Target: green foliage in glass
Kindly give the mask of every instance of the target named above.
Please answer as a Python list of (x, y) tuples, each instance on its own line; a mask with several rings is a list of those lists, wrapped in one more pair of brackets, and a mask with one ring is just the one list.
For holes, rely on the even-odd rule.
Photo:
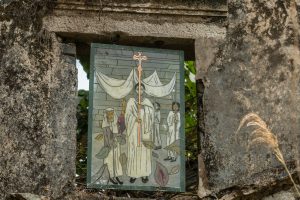
[(78, 94), (77, 117), (77, 145), (76, 166), (76, 174), (80, 176), (77, 177), (78, 181), (76, 182), (85, 182), (86, 173), (87, 167), (87, 143), (88, 123), (88, 102), (89, 92), (84, 90), (80, 90), (79, 89)]
[(188, 160), (196, 160), (197, 158), (198, 150), (197, 143), (198, 145), (197, 139), (198, 141), (197, 132), (197, 106), (196, 85), (195, 80), (194, 78), (196, 73), (195, 62), (193, 61), (186, 61), (185, 64), (185, 75), (184, 73), (185, 81), (185, 123), (186, 145), (186, 156)]

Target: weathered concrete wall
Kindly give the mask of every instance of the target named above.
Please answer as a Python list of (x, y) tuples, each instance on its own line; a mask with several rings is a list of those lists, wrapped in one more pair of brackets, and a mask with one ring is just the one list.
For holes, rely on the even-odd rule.
[(224, 40), (225, 34), (224, 37), (221, 35), (218, 37), (208, 37), (210, 36), (197, 38), (195, 41), (195, 55), (196, 66), (197, 70), (196, 79), (200, 80), (198, 79), (204, 80), (207, 75), (207, 71), (209, 67), (214, 61), (219, 50)]
[[(226, 12), (223, 7), (202, 7), (174, 6), (170, 10), (166, 4), (160, 8), (158, 3), (142, 3), (98, 6), (76, 3), (71, 6), (61, 2), (50, 15), (46, 12), (49, 8), (46, 1), (38, 0), (34, 2), (27, 0), (14, 2), (5, 8), (0, 5), (0, 64), (0, 144), (1, 148), (0, 153), (0, 199), (10, 193), (27, 192), (60, 198), (73, 189), (75, 170), (75, 123), (76, 70), (74, 64), (74, 51), (63, 56), (61, 40), (48, 32), (52, 31), (66, 38), (86, 42), (97, 41), (115, 43), (178, 48), (190, 48), (196, 39), (196, 56), (201, 87), (199, 94), (204, 97), (201, 103), (204, 113), (201, 134), (201, 143), (202, 153), (199, 160), (202, 185), (200, 196), (237, 186), (242, 192), (237, 192), (237, 196), (255, 191), (279, 180), (287, 175), (268, 149), (258, 147), (253, 151), (247, 151), (249, 129), (243, 129), (237, 143), (234, 134), (241, 118), (249, 112), (257, 112), (267, 123), (278, 137), (281, 147), (290, 169), (294, 169), (295, 155), (299, 155), (299, 105), (299, 50), (296, 45), (298, 38), (294, 37), (297, 28), (296, 13), (291, 0), (284, 1), (274, 0), (250, 1), (234, 0), (229, 1), (229, 18), (228, 34), (223, 45), (219, 46), (218, 38), (222, 38), (226, 32), (224, 26)], [(43, 26), (47, 31), (42, 31)]]
[(76, 93), (76, 76), (75, 59), (62, 54), (62, 45), (57, 37), (42, 29), (41, 20), (42, 16), (50, 9), (47, 1), (15, 1), (5, 7), (1, 5), (0, 30), (1, 30), (0, 41), (0, 129), (0, 199), (4, 199), (9, 193), (33, 193), (58, 198), (73, 189), (75, 174), (76, 136), (76, 107), (75, 103)]
[(44, 19), (44, 25), (50, 31), (52, 31), (63, 37), (86, 43), (94, 42), (141, 46), (181, 50), (185, 51), (188, 59), (194, 59), (194, 39), (201, 37), (224, 37), (225, 33), (225, 25), (227, 13), (227, 6), (223, 0), (214, 2), (208, 1), (196, 1), (191, 3), (178, 1), (166, 1), (166, 2), (147, 0), (143, 1), (104, 1), (100, 5), (98, 0), (95, 4), (84, 1), (66, 0), (67, 1), (59, 0), (52, 14), (47, 15)]
[(214, 61), (209, 67), (207, 73), (204, 77), (205, 93), (204, 91), (205, 134), (201, 141), (202, 153), (204, 160), (209, 189), (215, 192), (235, 186), (244, 190), (239, 194), (253, 192), (262, 188), (287, 176), (282, 167), (269, 150), (262, 145), (255, 146), (253, 150), (247, 150), (251, 129), (243, 128), (236, 141), (235, 133), (242, 117), (250, 112), (255, 112), (263, 118), (277, 136), (283, 153), (291, 170), (295, 169), (295, 155), (299, 155), (298, 148), (300, 111), (298, 106), (300, 98), (299, 97), (300, 57), (298, 45), (298, 26), (296, 8), (291, 0), (283, 1), (276, 0), (262, 1), (251, 0), (247, 1), (237, 0), (229, 0), (229, 6), (228, 31), (225, 42)]
[(149, 0), (141, 1), (103, 1), (101, 5), (98, 0), (93, 3), (86, 1), (66, 0), (59, 0), (53, 13), (44, 18), (45, 26), (50, 30), (57, 33), (70, 35), (75, 34), (79, 35), (85, 34), (91, 37), (94, 35), (101, 36), (117, 32), (133, 37), (141, 37), (145, 36), (158, 38), (162, 37), (171, 38), (197, 38), (201, 36), (210, 36), (212, 37), (223, 36), (225, 32), (224, 24), (227, 14), (227, 6), (224, 0), (212, 2), (196, 1), (190, 3), (177, 1), (165, 1), (167, 2)]
[(120, 34), (122, 43), (140, 44), (151, 46), (172, 47), (180, 49), (187, 47), (193, 50), (194, 39), (200, 36), (217, 36), (225, 34), (224, 22), (226, 18), (226, 11), (224, 3), (205, 6), (190, 7), (184, 4), (179, 5), (174, 1), (170, 4), (161, 6), (161, 2), (156, 1), (146, 2), (114, 4), (105, 5), (101, 9), (99, 5), (77, 4), (72, 5), (63, 3), (54, 8), (48, 5), (50, 1), (35, 0), (37, 1), (24, 0), (20, 1), (4, 1), (12, 3), (6, 4), (0, 3), (0, 28), (1, 32), (0, 49), (0, 60), (1, 64), (0, 73), (0, 123), (0, 145), (5, 147), (0, 150), (0, 199), (11, 193), (31, 193), (60, 198), (73, 189), (75, 170), (75, 123), (76, 70), (74, 64), (73, 52), (65, 51), (67, 55), (63, 55), (61, 41), (52, 32), (65, 37), (86, 42), (97, 41), (107, 41), (112, 42), (114, 36)]
[(289, 191), (281, 191), (279, 192), (274, 194), (263, 198), (262, 200), (295, 200), (295, 196), (293, 192)]

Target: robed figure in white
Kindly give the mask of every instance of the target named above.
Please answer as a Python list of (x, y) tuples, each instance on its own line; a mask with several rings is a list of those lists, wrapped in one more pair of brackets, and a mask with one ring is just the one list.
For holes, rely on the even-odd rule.
[[(151, 173), (152, 163), (151, 157), (152, 153), (151, 149), (145, 147), (143, 142), (152, 141), (153, 133), (154, 111), (153, 105), (149, 99), (145, 98), (141, 98), (141, 105), (139, 110), (138, 102), (138, 98), (130, 98), (127, 103), (125, 115), (125, 120), (127, 139), (128, 150), (127, 154), (128, 158), (127, 163), (127, 174), (130, 178), (131, 183), (135, 182), (136, 178), (142, 178), (142, 182), (148, 182), (148, 177)], [(144, 85), (141, 85), (141, 96), (144, 89)], [(136, 93), (138, 89), (138, 85), (136, 85), (135, 89)], [(139, 135), (139, 126), (140, 128), (140, 138)]]
[[(180, 116), (179, 107), (180, 109), (180, 104), (177, 102), (173, 102), (172, 105), (172, 111), (169, 112), (167, 119), (168, 127), (167, 142), (167, 146), (179, 139), (180, 123), (181, 123)], [(177, 157), (176, 153), (172, 151), (168, 150), (167, 158), (163, 160), (169, 160), (172, 162), (176, 161)]]
[(161, 149), (162, 145), (160, 132), (160, 125), (161, 117), (160, 108), (160, 104), (157, 102), (155, 102), (154, 105), (155, 110), (154, 113), (154, 141), (155, 147), (154, 149), (156, 150)]
[(102, 124), (102, 126), (104, 134), (104, 146), (106, 146), (110, 148), (109, 154), (108, 155), (104, 160), (104, 164), (107, 164), (108, 170), (110, 174), (110, 181), (114, 184), (120, 184), (124, 183), (118, 178), (123, 175), (122, 167), (120, 162), (119, 159), (121, 152), (121, 148), (119, 143), (117, 142), (116, 137), (118, 135), (117, 116), (113, 108), (107, 108), (104, 112), (104, 116)]

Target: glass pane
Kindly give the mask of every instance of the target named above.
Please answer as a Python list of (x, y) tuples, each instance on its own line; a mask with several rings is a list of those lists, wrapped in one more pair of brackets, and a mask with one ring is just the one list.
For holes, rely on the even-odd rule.
[(98, 44), (92, 44), (90, 92), (89, 123), (88, 181), (88, 187), (134, 190), (152, 190), (185, 191), (185, 157), (184, 122), (184, 79), (183, 52), (178, 51)]

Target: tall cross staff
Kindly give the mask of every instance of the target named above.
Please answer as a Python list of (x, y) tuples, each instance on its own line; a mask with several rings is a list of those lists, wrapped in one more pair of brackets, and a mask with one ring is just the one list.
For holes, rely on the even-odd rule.
[(137, 55), (133, 55), (133, 60), (138, 60), (139, 62), (137, 69), (138, 71), (138, 146), (140, 146), (141, 138), (141, 122), (140, 118), (141, 102), (141, 84), (142, 68), (142, 61), (148, 60), (146, 56), (142, 56), (142, 53), (140, 52), (139, 51)]

